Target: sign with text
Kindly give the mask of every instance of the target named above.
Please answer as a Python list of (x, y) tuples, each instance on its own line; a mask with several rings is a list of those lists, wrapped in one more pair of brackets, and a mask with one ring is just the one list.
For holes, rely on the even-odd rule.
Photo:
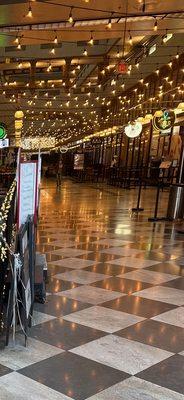
[(161, 132), (162, 135), (165, 135), (171, 133), (171, 129), (174, 125), (175, 119), (175, 115), (174, 111), (170, 110), (164, 110), (166, 111), (161, 112), (159, 116), (158, 117), (156, 112), (153, 118), (153, 126), (156, 130)]
[(37, 192), (38, 180), (38, 161), (32, 161), (30, 162), (21, 162), (19, 168), (18, 201), (18, 228), (26, 222), (28, 215), (33, 215), (36, 219), (37, 200), (37, 196), (38, 190)]
[(7, 138), (5, 139), (0, 139), (0, 148), (10, 147), (9, 146), (9, 139)]
[(74, 157), (74, 170), (83, 170), (84, 166), (84, 154), (75, 154)]
[(6, 131), (5, 124), (4, 123), (0, 123), (0, 139), (3, 140), (6, 136)]

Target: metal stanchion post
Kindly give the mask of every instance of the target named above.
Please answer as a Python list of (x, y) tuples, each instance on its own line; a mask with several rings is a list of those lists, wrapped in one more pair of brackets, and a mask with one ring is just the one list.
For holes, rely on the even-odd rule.
[(177, 183), (181, 183), (182, 181), (183, 172), (184, 162), (184, 147), (183, 145), (183, 150), (181, 160), (180, 170), (179, 175), (179, 182)]
[(140, 207), (139, 208), (141, 196), (142, 184), (142, 180), (140, 180), (138, 195), (137, 203), (137, 207), (133, 208), (132, 209), (133, 212), (137, 212), (144, 211), (144, 208)]
[[(182, 154), (180, 167), (179, 178), (179, 184), (181, 184), (183, 176), (184, 160), (184, 145), (183, 148)], [(180, 234), (184, 234), (184, 228), (183, 223), (182, 225), (178, 225), (176, 228), (176, 232)]]
[(156, 195), (156, 199), (155, 206), (154, 216), (150, 218), (148, 218), (148, 221), (153, 222), (164, 220), (168, 219), (165, 217), (157, 217), (158, 212), (158, 208), (159, 198), (161, 188), (163, 188), (163, 185), (160, 185), (160, 183), (158, 183), (157, 191)]

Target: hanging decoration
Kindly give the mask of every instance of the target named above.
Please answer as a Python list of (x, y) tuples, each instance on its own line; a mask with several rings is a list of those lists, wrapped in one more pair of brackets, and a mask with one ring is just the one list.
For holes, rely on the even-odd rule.
[(118, 74), (126, 74), (128, 71), (128, 65), (125, 61), (121, 61), (117, 66), (117, 70)]
[(23, 111), (19, 110), (18, 109), (15, 113), (15, 145), (16, 147), (20, 147), (21, 145), (21, 132), (23, 125), (23, 119), (24, 115)]
[(56, 138), (54, 137), (44, 137), (34, 136), (36, 137), (25, 138), (21, 140), (21, 147), (26, 150), (30, 150), (47, 149), (51, 149), (55, 147), (57, 143), (56, 142)]
[(67, 146), (63, 146), (60, 148), (60, 152), (64, 154), (65, 153), (68, 151), (68, 147)]
[(143, 127), (141, 122), (136, 121), (136, 122), (126, 125), (124, 130), (127, 137), (131, 138), (135, 138), (139, 136), (141, 134)]
[(166, 110), (164, 111), (156, 111), (153, 118), (153, 127), (158, 131), (165, 134), (167, 133), (171, 133), (171, 129), (174, 125), (175, 119), (175, 114), (173, 110)]
[(5, 139), (7, 135), (6, 132), (5, 124), (1, 123), (0, 124), (0, 140), (1, 140)]
[(4, 262), (6, 257), (7, 249), (6, 245), (4, 244), (6, 241), (4, 237), (5, 232), (7, 227), (7, 223), (9, 212), (14, 194), (16, 186), (16, 181), (14, 181), (11, 186), (0, 209), (0, 259), (3, 263)]

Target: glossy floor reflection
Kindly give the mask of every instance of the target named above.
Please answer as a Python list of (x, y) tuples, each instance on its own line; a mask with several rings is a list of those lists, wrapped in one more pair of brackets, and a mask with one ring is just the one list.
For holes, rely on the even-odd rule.
[[(131, 213), (131, 208), (136, 205), (137, 190), (125, 190), (99, 185), (80, 184), (67, 180), (63, 180), (61, 190), (56, 188), (55, 181), (44, 182), (41, 193), (40, 221), (38, 231), (37, 250), (46, 254), (49, 276), (47, 303), (35, 305), (34, 325), (30, 332), (29, 350), (19, 346), (18, 351), (6, 350), (0, 353), (0, 389), (3, 399), (16, 400), (33, 398), (37, 400), (158, 400), (184, 400), (184, 291), (184, 261), (183, 256), (184, 244), (182, 235), (176, 234), (172, 223), (168, 222), (149, 223), (147, 218), (153, 215), (156, 189), (143, 189), (142, 198), (143, 212), (138, 215)], [(168, 192), (162, 192), (159, 213), (162, 217), (167, 207)]]

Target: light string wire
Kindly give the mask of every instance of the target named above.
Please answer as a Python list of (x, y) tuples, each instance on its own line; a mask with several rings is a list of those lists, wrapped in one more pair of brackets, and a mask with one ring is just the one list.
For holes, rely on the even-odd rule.
[(4, 234), (6, 230), (7, 226), (7, 222), (9, 211), (11, 207), (11, 204), (15, 190), (16, 186), (16, 181), (14, 180), (9, 190), (1, 207), (0, 212), (0, 259), (3, 263), (5, 261), (6, 257), (6, 251), (7, 249), (5, 245), (3, 248), (2, 240), (7, 240), (4, 238)]
[[(19, 253), (14, 253), (11, 249), (6, 240), (3, 236), (0, 235), (0, 238), (4, 243), (6, 247), (9, 252), (9, 253), (13, 258), (15, 264), (16, 262), (16, 269), (14, 269), (11, 257), (9, 259), (12, 276), (14, 280), (18, 279), (18, 280), (21, 284), (24, 290), (26, 289), (26, 288), (21, 278), (20, 272), (20, 268), (22, 268), (23, 264), (21, 260), (20, 255)], [(26, 313), (26, 308), (23, 302), (22, 302), (20, 293), (17, 287), (16, 285), (16, 287), (17, 289), (15, 299), (16, 308), (19, 322), (22, 330), (26, 338), (28, 337), (28, 336), (24, 328), (21, 317), (19, 307), (19, 305), (20, 303)], [(30, 317), (32, 321), (33, 319), (33, 318), (29, 311), (28, 317)], [(17, 268), (17, 263), (18, 265), (19, 268)], [(18, 293), (18, 297), (17, 295)]]

